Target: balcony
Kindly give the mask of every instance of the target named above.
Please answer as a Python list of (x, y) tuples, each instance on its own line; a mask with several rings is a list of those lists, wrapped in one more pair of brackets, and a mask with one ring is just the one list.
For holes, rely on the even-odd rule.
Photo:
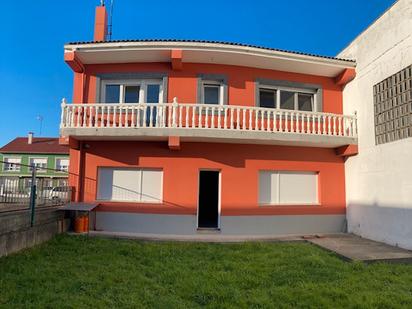
[(93, 104), (70, 104), (62, 103), (62, 107), (60, 127), (61, 135), (66, 137), (70, 136), (79, 140), (167, 140), (169, 136), (178, 136), (183, 141), (238, 143), (249, 144), (262, 144), (325, 147), (332, 148), (352, 144), (357, 144), (357, 122), (356, 115), (346, 115), (316, 112), (297, 111), (245, 106), (226, 105), (222, 106), (192, 103), (177, 103), (176, 98), (173, 103), (107, 104), (103, 103)]

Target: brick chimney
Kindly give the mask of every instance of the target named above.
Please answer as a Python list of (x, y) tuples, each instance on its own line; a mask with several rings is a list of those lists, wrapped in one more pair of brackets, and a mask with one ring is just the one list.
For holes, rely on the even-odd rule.
[(34, 133), (33, 132), (29, 132), (28, 135), (27, 143), (30, 144), (32, 144), (33, 140), (33, 137)]
[(95, 14), (94, 36), (94, 41), (104, 41), (106, 40), (107, 32), (107, 24), (108, 16), (105, 5), (104, 6), (104, 1), (101, 1), (101, 5), (96, 7)]

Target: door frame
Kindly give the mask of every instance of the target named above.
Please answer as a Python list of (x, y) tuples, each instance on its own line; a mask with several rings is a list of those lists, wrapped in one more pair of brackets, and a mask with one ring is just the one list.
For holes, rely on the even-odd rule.
[(215, 230), (220, 230), (221, 226), (221, 173), (221, 169), (207, 168), (201, 168), (199, 169), (198, 170), (198, 174), (197, 179), (198, 177), (198, 182), (197, 189), (198, 187), (197, 196), (197, 203), (196, 224), (196, 229), (202, 229), (202, 227), (199, 227), (199, 210), (200, 198), (199, 200), (200, 194), (200, 172), (203, 171), (208, 171), (217, 172), (219, 173), (218, 182), (218, 215), (217, 226)]

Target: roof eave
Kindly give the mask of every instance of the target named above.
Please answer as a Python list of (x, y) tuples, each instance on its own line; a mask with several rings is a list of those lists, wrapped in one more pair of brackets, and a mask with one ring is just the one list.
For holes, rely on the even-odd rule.
[(234, 44), (214, 43), (203, 42), (159, 41), (112, 41), (110, 42), (97, 42), (71, 43), (64, 45), (65, 52), (78, 51), (76, 52), (119, 51), (167, 50), (176, 49), (195, 51), (209, 51), (228, 52), (277, 58), (303, 62), (309, 62), (315, 64), (329, 65), (341, 68), (352, 68), (356, 67), (356, 62), (352, 60), (306, 54), (252, 46)]

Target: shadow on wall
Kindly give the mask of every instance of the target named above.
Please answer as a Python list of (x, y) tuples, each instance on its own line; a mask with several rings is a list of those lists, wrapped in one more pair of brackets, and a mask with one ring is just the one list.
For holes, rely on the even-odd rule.
[(240, 168), (245, 167), (247, 160), (273, 160), (284, 161), (307, 162), (343, 163), (342, 157), (336, 156), (334, 149), (330, 149), (310, 147), (275, 146), (259, 145), (230, 144), (218, 143), (195, 143), (183, 142), (181, 151), (172, 151), (168, 148), (167, 141), (162, 142), (144, 142), (145, 147), (141, 147), (143, 142), (87, 142), (88, 146), (87, 153), (93, 155), (111, 160), (128, 165), (139, 165), (139, 157), (177, 158), (200, 159), (211, 161), (225, 165)]
[(412, 250), (412, 200), (411, 204), (404, 207), (402, 207), (395, 205), (385, 205), (377, 203), (365, 204), (353, 202), (348, 202), (347, 210), (348, 232), (356, 234), (363, 237)]

